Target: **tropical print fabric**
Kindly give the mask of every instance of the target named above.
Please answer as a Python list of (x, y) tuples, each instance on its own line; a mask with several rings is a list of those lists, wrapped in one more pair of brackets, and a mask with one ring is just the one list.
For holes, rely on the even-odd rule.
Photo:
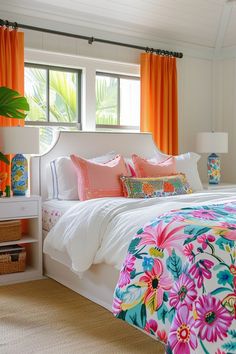
[(154, 177), (142, 178), (121, 176), (120, 178), (123, 186), (124, 195), (129, 198), (149, 198), (169, 196), (176, 195), (180, 195), (192, 193), (189, 183), (188, 183), (184, 174), (177, 174), (172, 176), (160, 177)]
[(236, 201), (229, 203), (180, 209), (164, 214), (142, 228), (137, 233), (130, 244), (114, 294), (113, 309), (115, 316), (149, 333), (165, 344), (166, 352), (176, 354), (202, 353), (209, 354), (227, 354), (236, 353)]

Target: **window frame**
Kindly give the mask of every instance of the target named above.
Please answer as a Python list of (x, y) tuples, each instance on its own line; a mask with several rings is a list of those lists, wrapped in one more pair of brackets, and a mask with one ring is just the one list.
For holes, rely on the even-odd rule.
[[(81, 124), (82, 120), (81, 113), (82, 115), (82, 69), (59, 66), (46, 64), (42, 64), (27, 62), (25, 62), (24, 65), (25, 68), (34, 68), (46, 70), (46, 115), (47, 121), (39, 121), (25, 120), (25, 125), (36, 126), (50, 126), (55, 127), (59, 126), (68, 127), (76, 127), (80, 130), (82, 128)], [(49, 73), (51, 69), (53, 71), (70, 72), (78, 74), (76, 78), (77, 82), (76, 84), (77, 88), (76, 102), (77, 106), (77, 119), (74, 123), (60, 122), (51, 122), (50, 119), (50, 75)]]
[(99, 71), (96, 71), (96, 74), (95, 81), (97, 76), (104, 76), (108, 77), (117, 78), (118, 79), (117, 90), (118, 88), (117, 97), (117, 120), (119, 124), (114, 125), (104, 124), (97, 124), (96, 121), (96, 117), (95, 115), (95, 120), (96, 128), (114, 129), (129, 130), (133, 130), (138, 131), (140, 130), (140, 126), (136, 126), (120, 125), (120, 79), (128, 79), (138, 81), (140, 81), (140, 77), (138, 76), (129, 75), (112, 73)]

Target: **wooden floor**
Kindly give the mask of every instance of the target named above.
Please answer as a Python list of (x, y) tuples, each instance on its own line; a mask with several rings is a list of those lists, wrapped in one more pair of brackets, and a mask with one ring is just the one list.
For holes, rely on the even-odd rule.
[(49, 279), (1, 287), (0, 288), (0, 354), (51, 354), (55, 353), (60, 354), (88, 354), (92, 353), (103, 354), (114, 354), (137, 353), (160, 354), (164, 353), (163, 346), (149, 337), (120, 320), (114, 318), (110, 312), (82, 297), (76, 293)]

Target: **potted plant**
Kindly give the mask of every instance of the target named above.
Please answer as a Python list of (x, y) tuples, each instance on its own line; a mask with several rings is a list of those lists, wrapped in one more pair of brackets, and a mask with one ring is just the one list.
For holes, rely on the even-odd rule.
[[(29, 111), (29, 105), (26, 98), (21, 96), (18, 92), (9, 88), (5, 87), (0, 87), (0, 116), (3, 116), (7, 118), (10, 118), (25, 119), (26, 115), (23, 111)], [(0, 151), (0, 161), (1, 161), (9, 165), (9, 161), (5, 155)], [(6, 172), (1, 172), (0, 170), (0, 186), (7, 176)], [(2, 191), (0, 189), (0, 196), (2, 195)]]
[[(16, 91), (6, 87), (0, 87), (0, 116), (3, 116), (7, 118), (10, 118), (25, 119), (26, 115), (23, 111), (29, 111), (29, 105), (26, 98), (22, 96)], [(9, 164), (9, 161), (4, 154), (0, 152), (0, 161), (7, 163), (5, 164)]]

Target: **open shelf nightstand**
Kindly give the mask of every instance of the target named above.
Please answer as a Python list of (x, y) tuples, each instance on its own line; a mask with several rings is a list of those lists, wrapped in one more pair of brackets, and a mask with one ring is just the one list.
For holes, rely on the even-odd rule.
[(18, 197), (0, 198), (0, 221), (20, 219), (28, 219), (28, 231), (27, 235), (23, 235), (21, 239), (17, 241), (0, 242), (0, 246), (5, 246), (17, 244), (22, 245), (26, 248), (26, 270), (22, 272), (0, 275), (0, 285), (28, 281), (42, 278), (42, 235), (41, 198), (38, 196), (30, 196)]

